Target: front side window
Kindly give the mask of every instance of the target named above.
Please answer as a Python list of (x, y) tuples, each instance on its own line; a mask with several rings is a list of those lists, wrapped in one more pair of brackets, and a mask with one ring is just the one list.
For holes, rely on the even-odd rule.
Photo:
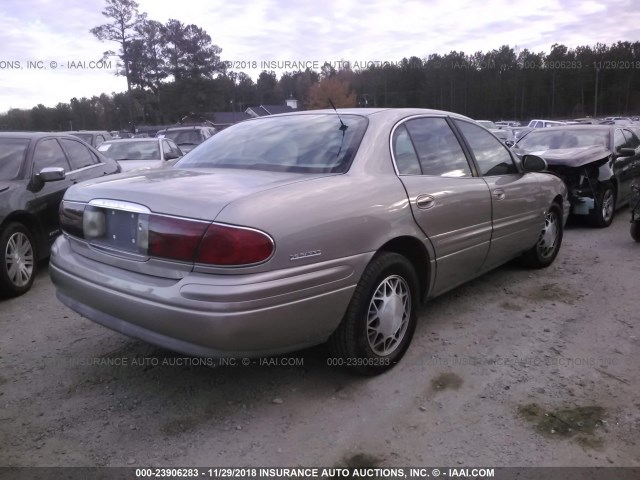
[(507, 148), (497, 139), (493, 136), (485, 129), (472, 123), (459, 120), (454, 120), (470, 147), (473, 153), (479, 168), (481, 175), (486, 176), (500, 175), (517, 173), (517, 169)]
[(39, 173), (44, 168), (63, 168), (65, 172), (69, 172), (70, 170), (69, 164), (62, 149), (56, 139), (47, 139), (38, 143), (35, 150), (33, 159), (34, 163), (34, 173)]
[(424, 175), (451, 177), (464, 177), (471, 176), (471, 171), (468, 162), (459, 142), (445, 119), (440, 117), (432, 118), (418, 118), (404, 122), (417, 152), (421, 169)]
[(175, 165), (180, 168), (230, 168), (315, 173), (341, 173), (347, 171), (355, 154), (368, 124), (367, 118), (357, 115), (311, 114), (302, 114), (278, 117), (266, 117), (237, 124), (216, 134), (200, 147), (192, 151)]
[(625, 136), (623, 134), (621, 129), (616, 129), (614, 135), (614, 149), (617, 153), (621, 148), (626, 147), (627, 147), (626, 143), (627, 143)]
[(635, 135), (632, 131), (624, 129), (623, 133), (626, 139), (626, 143), (630, 149), (631, 148), (635, 149), (640, 146), (640, 139), (638, 139), (637, 135)]

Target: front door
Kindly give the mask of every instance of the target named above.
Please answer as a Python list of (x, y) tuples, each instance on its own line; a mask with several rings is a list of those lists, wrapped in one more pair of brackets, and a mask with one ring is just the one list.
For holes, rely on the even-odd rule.
[(509, 150), (501, 142), (485, 129), (473, 123), (461, 120), (453, 121), (466, 141), (477, 165), (478, 173), (486, 183), (491, 193), (493, 231), (489, 253), (482, 270), (487, 270), (503, 263), (534, 246), (544, 225), (545, 209), (549, 205), (541, 205), (541, 197), (542, 191), (538, 182), (539, 175), (519, 172)]

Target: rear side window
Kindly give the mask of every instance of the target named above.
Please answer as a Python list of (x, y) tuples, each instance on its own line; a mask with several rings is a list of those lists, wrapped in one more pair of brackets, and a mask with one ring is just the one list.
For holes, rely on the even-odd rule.
[(477, 125), (467, 122), (458, 120), (454, 120), (470, 147), (478, 165), (481, 175), (486, 176), (503, 175), (508, 174), (517, 173), (517, 170), (509, 152), (505, 146), (485, 129)]
[(69, 164), (62, 149), (56, 139), (47, 139), (38, 143), (35, 150), (33, 159), (34, 165), (33, 171), (36, 173), (40, 172), (44, 168), (63, 168), (65, 172), (69, 172), (70, 170)]
[(403, 175), (420, 175), (422, 172), (420, 166), (419, 160), (408, 132), (405, 126), (402, 125), (396, 129), (393, 136), (393, 150), (395, 162), (399, 174)]
[(30, 141), (26, 139), (2, 138), (0, 141), (0, 180), (11, 180), (17, 177), (20, 171), (26, 155), (27, 149)]
[(424, 175), (451, 177), (464, 177), (471, 176), (471, 171), (468, 162), (459, 142), (444, 118), (420, 118), (404, 122), (417, 152), (421, 169)]
[(76, 141), (67, 139), (61, 139), (61, 142), (68, 155), (72, 170), (80, 169), (89, 166), (94, 165), (96, 161), (89, 149), (87, 147)]

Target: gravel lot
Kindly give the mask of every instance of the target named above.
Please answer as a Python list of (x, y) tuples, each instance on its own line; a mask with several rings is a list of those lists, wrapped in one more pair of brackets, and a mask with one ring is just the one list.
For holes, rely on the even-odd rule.
[(413, 343), (400, 366), (377, 378), (360, 378), (326, 365), (325, 350), (320, 347), (261, 364), (211, 367), (119, 335), (78, 316), (57, 302), (44, 264), (31, 292), (20, 298), (0, 302), (0, 465), (7, 466), (401, 466), (414, 465), (469, 466), (640, 466), (640, 245), (632, 241), (628, 229), (629, 210), (623, 209), (609, 229), (597, 230), (570, 224), (558, 260), (547, 270), (531, 271), (509, 264), (424, 306)]

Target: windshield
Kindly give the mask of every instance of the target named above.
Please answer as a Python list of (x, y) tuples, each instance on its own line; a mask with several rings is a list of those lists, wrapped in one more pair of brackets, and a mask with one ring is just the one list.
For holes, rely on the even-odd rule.
[(497, 126), (491, 121), (482, 121), (477, 121), (477, 123), (487, 129), (497, 129)]
[(103, 142), (98, 148), (99, 151), (108, 157), (117, 161), (130, 160), (159, 160), (161, 159), (158, 141), (153, 139), (152, 141), (139, 141)]
[(178, 145), (197, 145), (203, 142), (203, 138), (199, 130), (176, 130), (172, 131), (168, 131), (164, 132), (163, 136), (172, 140)]
[(25, 158), (26, 152), (30, 141), (26, 139), (2, 138), (0, 141), (0, 180), (10, 180), (15, 179), (18, 175)]
[(518, 142), (517, 147), (522, 150), (529, 151), (584, 147), (598, 145), (609, 148), (609, 132), (604, 130), (592, 131), (594, 130), (575, 130), (568, 128), (564, 128), (560, 131), (536, 130), (532, 131)]
[[(343, 172), (347, 170), (363, 136), (368, 122), (366, 118), (355, 115), (343, 115), (339, 118), (336, 114), (304, 114), (278, 117), (268, 117), (237, 124), (218, 133), (205, 143), (188, 154), (175, 165), (180, 168), (233, 168), (296, 172), (305, 173), (330, 173)], [(346, 124), (343, 128), (340, 119)]]

